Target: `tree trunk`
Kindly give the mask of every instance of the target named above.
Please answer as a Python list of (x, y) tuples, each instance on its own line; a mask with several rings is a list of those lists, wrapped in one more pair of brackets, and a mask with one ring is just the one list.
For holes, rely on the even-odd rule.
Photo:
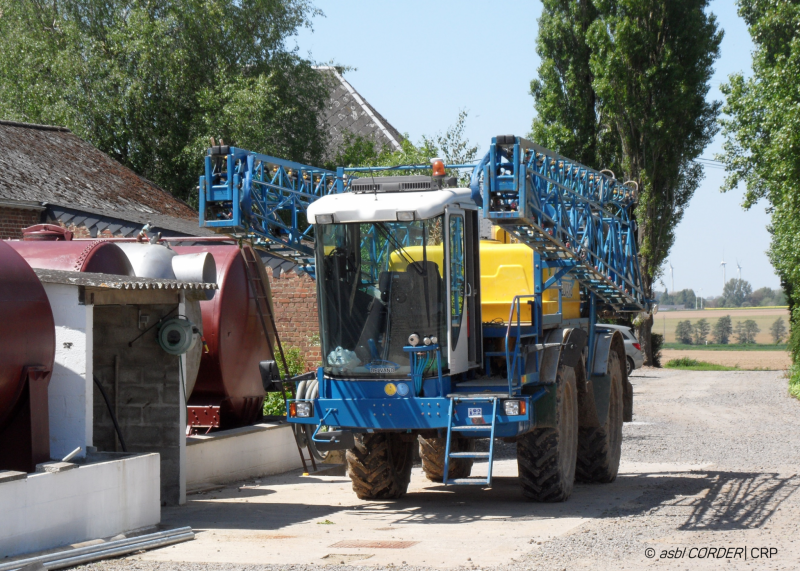
[(655, 366), (655, 363), (653, 355), (652, 336), (651, 335), (654, 322), (654, 318), (652, 315), (648, 315), (641, 323), (639, 327), (639, 339), (644, 355), (644, 366)]
[[(656, 366), (654, 356), (652, 341), (652, 329), (654, 322), (654, 318), (652, 314), (648, 314), (641, 322), (639, 329), (639, 339), (644, 355), (644, 366)], [(649, 265), (642, 259), (642, 287), (647, 298), (653, 299), (653, 280), (648, 274)]]

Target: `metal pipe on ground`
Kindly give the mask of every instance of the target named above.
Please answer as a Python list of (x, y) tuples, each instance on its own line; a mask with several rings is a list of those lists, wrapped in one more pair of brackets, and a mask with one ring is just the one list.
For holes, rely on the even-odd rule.
[(0, 564), (0, 571), (15, 571), (30, 565), (41, 564), (44, 569), (51, 570), (74, 566), (109, 558), (116, 557), (137, 551), (166, 546), (193, 539), (195, 536), (190, 526), (175, 529), (78, 548)]

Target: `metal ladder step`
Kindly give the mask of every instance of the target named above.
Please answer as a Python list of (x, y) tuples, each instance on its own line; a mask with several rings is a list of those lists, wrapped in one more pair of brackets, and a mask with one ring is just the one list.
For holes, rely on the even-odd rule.
[(451, 479), (447, 481), (447, 484), (454, 485), (468, 485), (491, 486), (491, 481), (487, 478), (458, 478), (456, 479)]
[(492, 425), (486, 424), (482, 425), (469, 425), (457, 426), (455, 425), (451, 427), (453, 431), (478, 430), (490, 430)]
[[(498, 406), (501, 396), (465, 396), (449, 395), (450, 402), (449, 407), (444, 468), (444, 475), (443, 484), (448, 485), (466, 485), (491, 486), (492, 476), (495, 431), (498, 414)], [(492, 424), (470, 425), (455, 425), (455, 402), (470, 404), (474, 403), (489, 402), (492, 406)], [(490, 430), (490, 444), (488, 452), (451, 452), (452, 437), (453, 432), (474, 431), (486, 431)], [(448, 478), (451, 459), (488, 459), (488, 470), (486, 478)]]
[(455, 452), (450, 454), (450, 458), (461, 458), (476, 459), (489, 458), (490, 456), (489, 452)]

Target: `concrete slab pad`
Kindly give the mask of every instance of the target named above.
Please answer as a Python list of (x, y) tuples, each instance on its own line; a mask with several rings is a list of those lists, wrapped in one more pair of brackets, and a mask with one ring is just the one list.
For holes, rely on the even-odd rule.
[[(172, 526), (192, 525), (198, 538), (190, 544), (178, 545), (136, 556), (142, 560), (248, 564), (340, 564), (375, 566), (389, 563), (443, 567), (462, 565), (495, 565), (512, 561), (551, 538), (572, 533), (587, 521), (601, 519), (610, 508), (634, 502), (651, 479), (663, 474), (689, 471), (697, 466), (670, 464), (623, 464), (618, 481), (605, 485), (577, 485), (568, 503), (536, 504), (525, 501), (518, 487), (516, 460), (497, 460), (494, 467), (494, 480), (492, 489), (446, 486), (428, 481), (418, 467), (413, 470), (409, 494), (397, 501), (360, 501), (352, 491), (349, 477), (302, 475), (298, 472), (262, 478), (260, 484), (247, 483), (193, 496), (185, 506), (163, 510), (162, 523)], [(486, 463), (475, 465), (473, 475), (486, 474)]]

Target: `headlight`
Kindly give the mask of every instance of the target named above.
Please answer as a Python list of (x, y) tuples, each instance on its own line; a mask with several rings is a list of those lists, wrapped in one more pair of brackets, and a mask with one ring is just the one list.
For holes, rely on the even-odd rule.
[(515, 416), (524, 415), (526, 412), (526, 404), (524, 401), (514, 400), (505, 400), (503, 404), (504, 406), (504, 411), (507, 416)]
[(415, 211), (398, 211), (396, 214), (396, 219), (399, 221), (415, 221)]
[(432, 343), (432, 342), (431, 338), (426, 336), (423, 340), (423, 344), (426, 346), (430, 346)]
[(409, 336), (408, 341), (409, 345), (414, 346), (414, 347), (418, 345), (420, 340), (418, 334), (414, 333), (413, 333)]
[(319, 214), (315, 216), (315, 224), (333, 224), (333, 214)]
[(300, 418), (307, 418), (313, 416), (313, 404), (310, 402), (294, 401), (296, 402), (290, 403), (290, 416)]

